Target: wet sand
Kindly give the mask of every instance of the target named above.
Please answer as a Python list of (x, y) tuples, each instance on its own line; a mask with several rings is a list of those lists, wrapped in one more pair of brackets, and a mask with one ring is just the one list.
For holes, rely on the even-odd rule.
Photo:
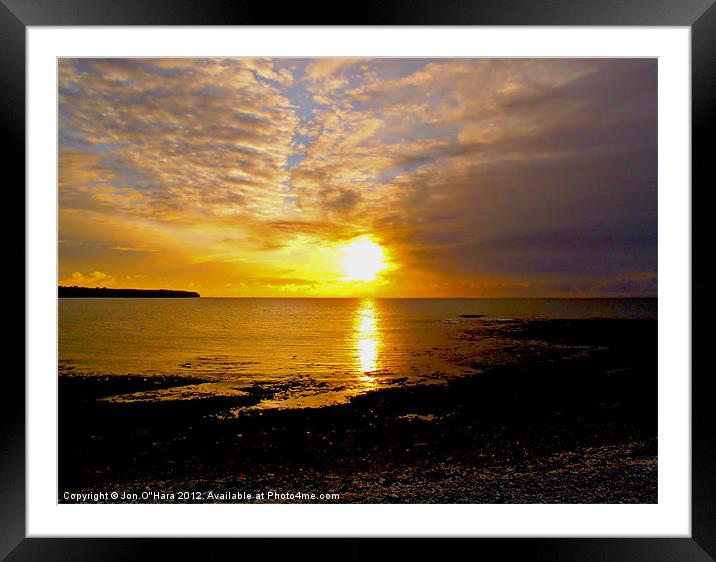
[[(66, 502), (65, 493), (122, 490), (128, 498), (100, 502), (256, 501), (231, 499), (232, 495), (273, 491), (281, 493), (338, 493), (339, 498), (326, 500), (290, 499), (264, 501), (328, 501), (366, 503), (648, 503), (657, 502), (657, 386), (656, 321), (648, 320), (531, 321), (513, 337), (552, 342), (556, 345), (590, 346), (591, 352), (498, 367), (474, 363), (479, 374), (451, 380), (445, 385), (387, 388), (355, 397), (348, 404), (292, 410), (242, 410), (237, 417), (227, 412), (257, 404), (271, 391), (258, 386), (245, 388), (246, 395), (187, 400), (130, 403), (106, 402), (100, 398), (122, 393), (197, 383), (192, 377), (64, 376), (59, 380), (60, 436), (59, 501)], [(203, 498), (179, 497), (186, 492), (200, 492)], [(159, 492), (165, 495), (142, 497), (142, 492)], [(207, 500), (209, 490), (217, 495)]]

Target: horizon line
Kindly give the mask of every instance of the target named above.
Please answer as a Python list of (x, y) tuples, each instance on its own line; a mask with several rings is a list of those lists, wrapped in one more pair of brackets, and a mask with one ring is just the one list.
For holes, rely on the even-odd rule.
[(539, 299), (548, 300), (574, 300), (578, 299), (587, 300), (610, 299), (658, 299), (658, 295), (614, 296), (519, 296), (512, 297), (508, 296), (454, 296), (446, 297), (442, 296), (404, 297), (382, 296), (337, 296), (333, 297), (327, 296), (231, 296), (227, 295), (211, 296), (201, 296), (198, 298), (224, 298), (247, 299), (394, 299), (415, 300), (422, 299), (426, 300), (430, 299), (459, 300), (477, 299), (486, 300), (516, 300), (520, 299), (525, 300), (535, 300)]
[(234, 295), (219, 295), (203, 296), (197, 290), (183, 289), (170, 289), (164, 288), (156, 289), (116, 287), (87, 287), (58, 285), (58, 289), (63, 288), (98, 289), (103, 289), (129, 291), (168, 291), (196, 293), (200, 296), (193, 298), (222, 298), (245, 299), (407, 299), (428, 299), (463, 300), (474, 299), (493, 300), (520, 299), (525, 300), (532, 299), (569, 300), (627, 299), (658, 299), (658, 295), (600, 296), (595, 295), (585, 296), (419, 296), (415, 297), (377, 296), (302, 296), (290, 295), (257, 296), (245, 295), (240, 296)]

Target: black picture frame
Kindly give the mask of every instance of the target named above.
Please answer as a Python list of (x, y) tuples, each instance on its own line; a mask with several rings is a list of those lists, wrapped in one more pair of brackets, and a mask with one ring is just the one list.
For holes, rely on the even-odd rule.
[[(716, 7), (713, 0), (543, 0), (476, 0), (402, 0), (364, 1), (353, 9), (341, 3), (284, 3), (279, 9), (267, 3), (225, 0), (0, 0), (0, 58), (2, 130), (6, 141), (4, 152), (9, 189), (25, 181), (25, 32), (27, 26), (174, 25), (440, 25), (688, 26), (691, 30), (692, 78), (692, 182), (703, 190), (716, 184), (709, 146), (716, 100)], [(411, 556), (443, 558), (445, 543), (420, 539), (324, 539), (320, 545), (307, 544), (311, 539), (152, 539), (25, 538), (25, 409), (24, 402), (25, 384), (19, 370), (6, 370), (2, 394), (0, 452), (0, 555), (8, 560), (108, 560), (173, 558), (194, 560), (236, 558), (249, 553), (269, 557), (357, 559), (373, 555), (377, 549), (400, 549), (402, 559)], [(453, 539), (480, 543), (467, 545), (480, 558), (556, 560), (687, 560), (696, 562), (716, 559), (716, 462), (713, 451), (716, 438), (712, 374), (692, 367), (692, 535), (688, 538), (628, 538)], [(705, 287), (693, 283), (695, 268), (692, 264), (692, 297), (705, 294)], [(707, 239), (692, 230), (693, 250)], [(698, 307), (691, 320), (706, 316), (710, 307)], [(692, 366), (694, 344), (704, 338), (704, 332), (694, 335), (692, 326)], [(693, 205), (695, 192), (692, 187), (692, 210), (704, 212), (705, 205)]]

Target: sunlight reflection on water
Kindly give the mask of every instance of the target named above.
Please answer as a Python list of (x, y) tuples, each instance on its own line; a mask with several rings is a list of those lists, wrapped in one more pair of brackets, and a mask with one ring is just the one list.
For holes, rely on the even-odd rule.
[(379, 370), (379, 355), (381, 344), (381, 336), (376, 316), (378, 311), (375, 302), (371, 300), (361, 300), (355, 314), (355, 328), (354, 332), (357, 363), (358, 370), (363, 374), (358, 378), (365, 391), (377, 387), (376, 378), (370, 374)]

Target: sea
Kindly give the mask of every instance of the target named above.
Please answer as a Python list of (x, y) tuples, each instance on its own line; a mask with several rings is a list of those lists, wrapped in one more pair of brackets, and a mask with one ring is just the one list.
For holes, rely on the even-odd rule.
[(657, 319), (657, 299), (380, 299), (220, 298), (59, 298), (58, 354), (59, 376), (175, 376), (197, 378), (196, 383), (105, 398), (114, 401), (182, 400), (247, 394), (249, 389), (264, 388), (266, 398), (251, 408), (290, 408), (317, 407), (345, 402), (355, 395), (382, 388), (419, 384), (444, 384), (449, 378), (475, 374), (488, 367), (513, 363), (536, 357), (562, 357), (590, 350), (532, 338), (514, 336), (525, 323), (543, 320), (612, 319)]

